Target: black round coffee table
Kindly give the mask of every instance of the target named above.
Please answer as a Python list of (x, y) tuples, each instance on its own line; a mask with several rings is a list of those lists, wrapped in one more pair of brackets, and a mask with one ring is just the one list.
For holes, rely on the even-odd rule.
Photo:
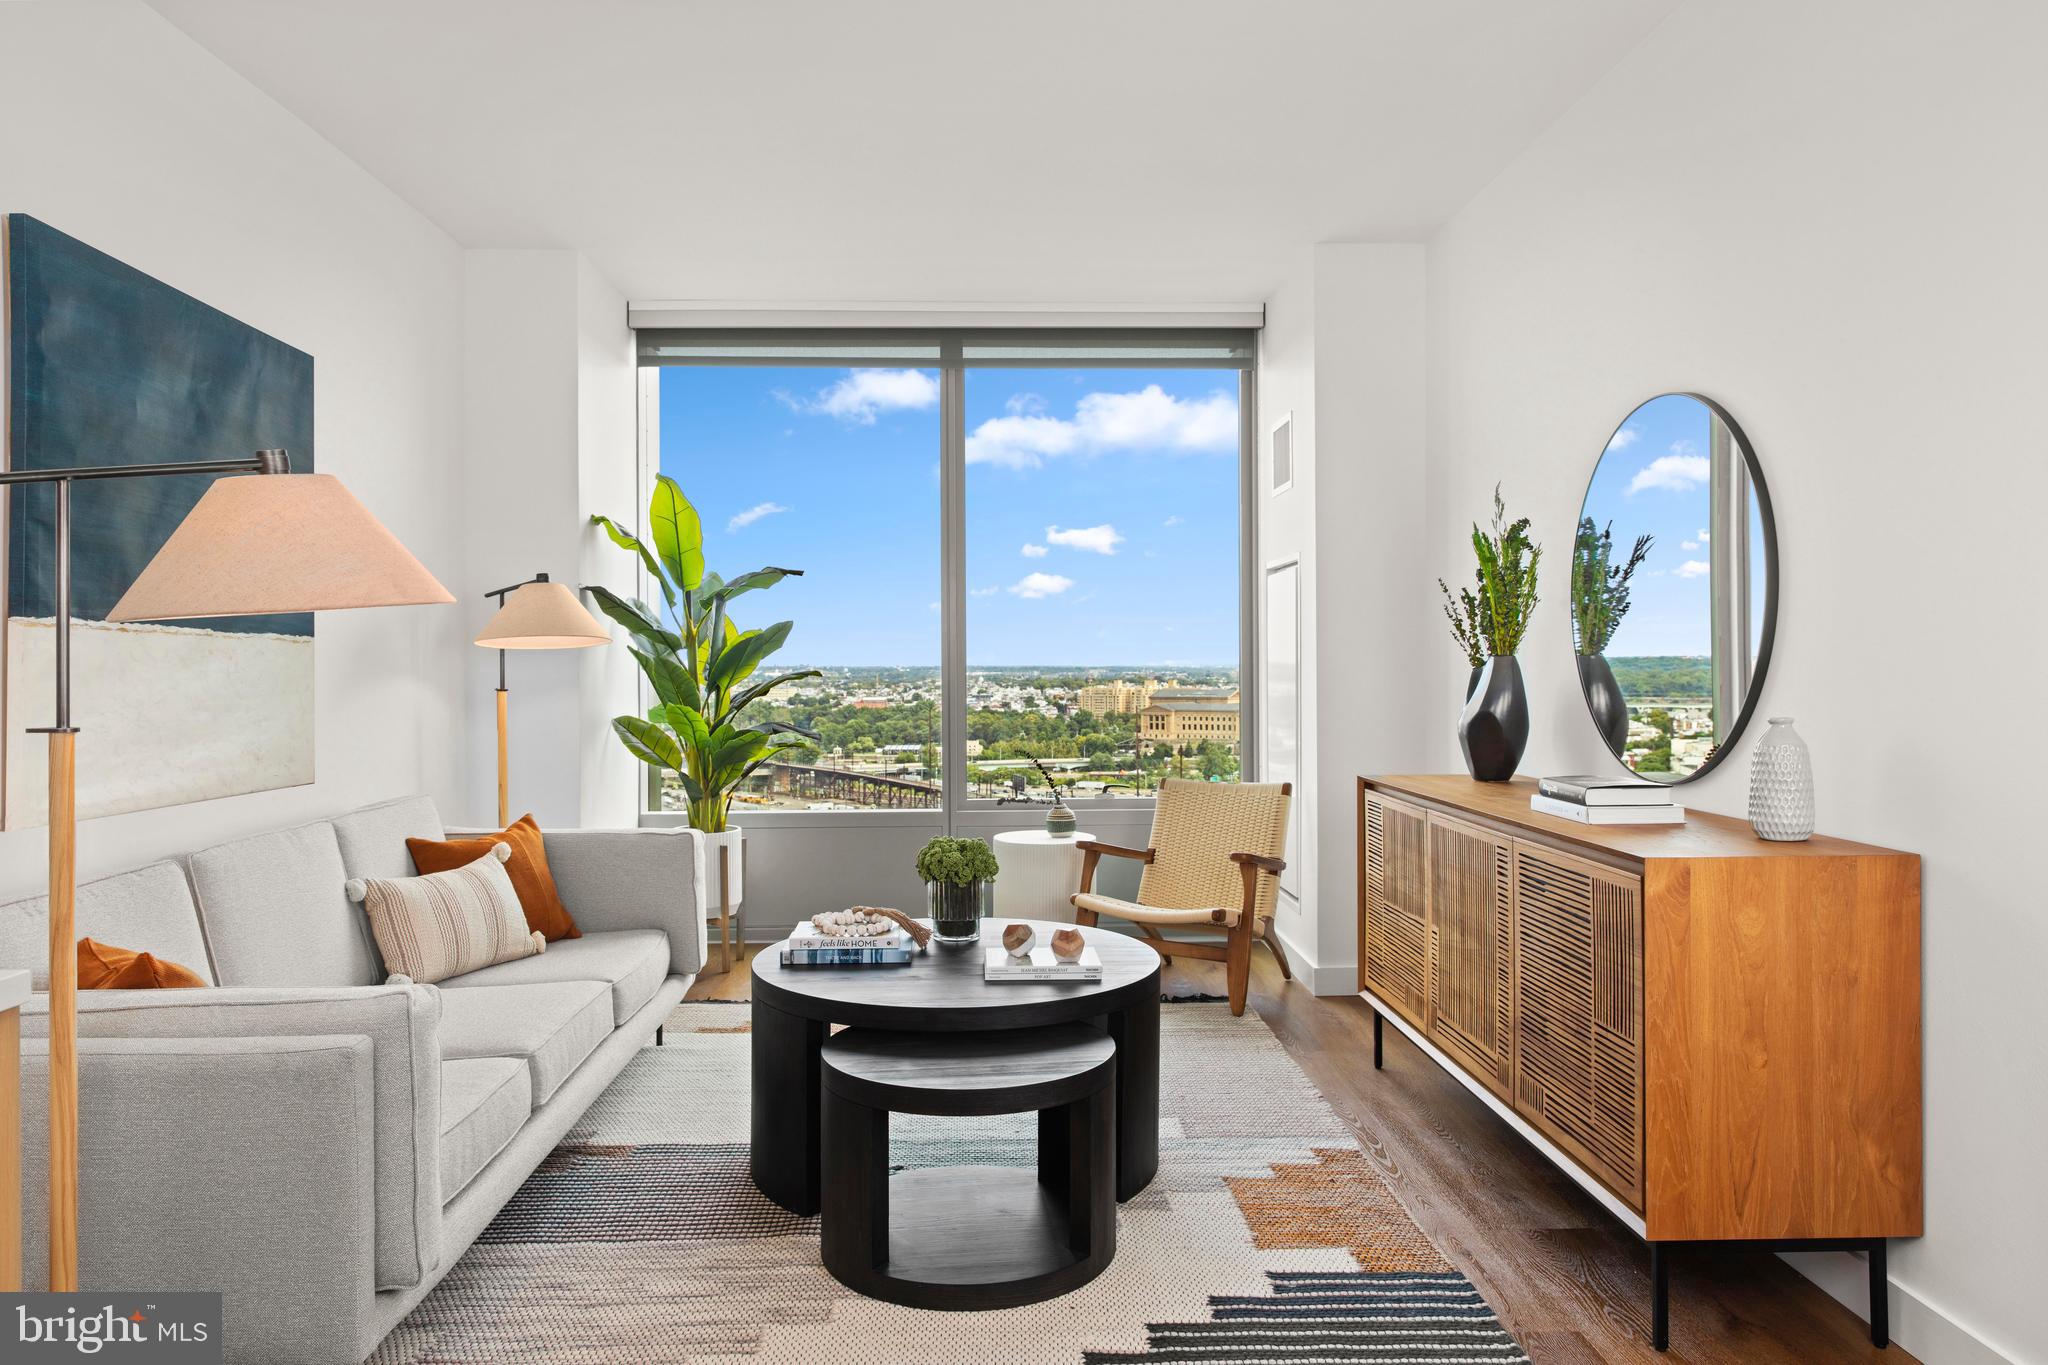
[[(752, 1019), (751, 1169), (758, 1189), (781, 1207), (805, 1216), (819, 1212), (821, 1197), (821, 1049), (829, 1024), (848, 1024), (902, 1031), (985, 1031), (1087, 1021), (1106, 1030), (1116, 1044), (1117, 1199), (1127, 1200), (1147, 1187), (1158, 1169), (1160, 956), (1142, 940), (1093, 926), (1080, 929), (1105, 966), (1103, 979), (1095, 982), (993, 983), (983, 981), (983, 952), (997, 943), (1005, 920), (989, 920), (981, 944), (953, 946), (935, 942), (907, 968), (783, 968), (780, 944), (765, 946), (754, 959)], [(1032, 921), (1042, 943), (1068, 925)]]

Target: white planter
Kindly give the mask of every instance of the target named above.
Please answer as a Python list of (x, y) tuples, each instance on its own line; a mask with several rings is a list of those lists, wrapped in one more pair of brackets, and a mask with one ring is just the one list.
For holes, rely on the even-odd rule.
[(723, 834), (698, 833), (703, 854), (699, 890), (706, 920), (716, 920), (721, 903), (720, 864), (720, 849), (726, 850), (727, 902), (733, 910), (737, 910), (743, 899), (743, 830), (731, 826)]

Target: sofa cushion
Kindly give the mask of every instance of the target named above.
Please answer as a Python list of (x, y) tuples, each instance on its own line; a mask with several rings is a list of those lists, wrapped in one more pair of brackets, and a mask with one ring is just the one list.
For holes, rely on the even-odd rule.
[(659, 930), (640, 929), (593, 932), (580, 938), (552, 943), (544, 954), (495, 965), (441, 981), (443, 989), (566, 981), (602, 981), (610, 986), (613, 1025), (621, 1026), (645, 1005), (668, 973), (671, 954), (666, 933)]
[(444, 828), (432, 799), (425, 796), (413, 796), (366, 806), (334, 819), (333, 825), (346, 877), (391, 879), (415, 876), (416, 870), (405, 846), (408, 838), (439, 840), (444, 837)]
[(468, 865), (426, 876), (392, 879), (350, 879), (344, 889), (350, 900), (362, 904), (371, 925), (373, 937), (388, 972), (425, 984), (544, 951), (546, 944), (539, 932), (530, 930), (503, 864), (510, 851), (502, 842)]
[[(77, 890), (74, 913), (77, 934), (141, 950), (190, 968), (211, 985), (216, 979), (184, 869), (175, 862), (164, 861), (81, 885)], [(0, 969), (29, 969), (35, 991), (48, 989), (48, 897), (32, 897), (0, 905)]]
[(175, 962), (159, 959), (149, 952), (124, 949), (99, 942), (88, 936), (78, 939), (76, 954), (76, 985), (79, 990), (204, 988), (209, 984), (193, 970)]
[(441, 1197), (445, 1206), (514, 1138), (531, 1112), (532, 1083), (529, 1068), (522, 1059), (509, 1057), (450, 1060), (441, 1063), (442, 1090), (440, 1148)]
[(189, 860), (192, 882), (220, 984), (231, 986), (366, 986), (385, 978), (364, 915), (344, 895), (345, 874), (333, 825), (322, 822), (233, 841), (193, 854)]
[(549, 942), (580, 937), (580, 931), (562, 902), (548, 865), (543, 835), (533, 816), (529, 813), (497, 833), (447, 840), (408, 838), (406, 844), (413, 863), (421, 874), (443, 873), (471, 863), (501, 843), (511, 850), (505, 868), (518, 896), (527, 924)]
[(612, 1031), (610, 987), (599, 980), (511, 985), (442, 991), (441, 1053), (443, 1058), (515, 1057), (525, 1059), (531, 1071), (534, 1106), (542, 1105)]

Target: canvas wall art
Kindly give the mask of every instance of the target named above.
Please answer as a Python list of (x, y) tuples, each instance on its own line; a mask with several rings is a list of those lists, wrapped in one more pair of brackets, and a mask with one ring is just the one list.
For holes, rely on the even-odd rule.
[[(25, 214), (4, 221), (7, 467), (17, 469), (233, 458), (285, 447), (297, 473), (314, 468), (314, 358)], [(73, 718), (78, 728), (78, 814), (87, 818), (310, 783), (314, 776), (313, 617), (305, 614), (114, 625), (103, 618), (203, 493), (208, 477), (178, 477), (77, 483), (73, 493)], [(54, 667), (53, 488), (9, 489), (0, 558), (6, 618), (0, 649), (0, 828), (17, 829), (46, 823), (46, 740), (26, 730), (51, 723)]]

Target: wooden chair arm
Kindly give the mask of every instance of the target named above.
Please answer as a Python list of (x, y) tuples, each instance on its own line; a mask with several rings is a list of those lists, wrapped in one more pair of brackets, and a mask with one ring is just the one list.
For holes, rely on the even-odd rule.
[(1156, 851), (1149, 848), (1141, 850), (1112, 845), (1092, 840), (1078, 841), (1075, 846), (1083, 851), (1138, 860), (1148, 864), (1155, 860)]
[(1256, 921), (1256, 911), (1259, 891), (1258, 878), (1262, 871), (1277, 876), (1285, 869), (1285, 862), (1278, 858), (1243, 852), (1235, 852), (1228, 855), (1230, 860), (1239, 865), (1243, 882), (1243, 902), (1240, 929), (1254, 934), (1258, 932)]
[(1113, 856), (1137, 860), (1148, 864), (1154, 860), (1155, 851), (1151, 849), (1136, 850), (1090, 840), (1077, 841), (1076, 847), (1084, 851), (1084, 861), (1077, 895), (1092, 893), (1094, 875), (1099, 861), (1105, 854)]

